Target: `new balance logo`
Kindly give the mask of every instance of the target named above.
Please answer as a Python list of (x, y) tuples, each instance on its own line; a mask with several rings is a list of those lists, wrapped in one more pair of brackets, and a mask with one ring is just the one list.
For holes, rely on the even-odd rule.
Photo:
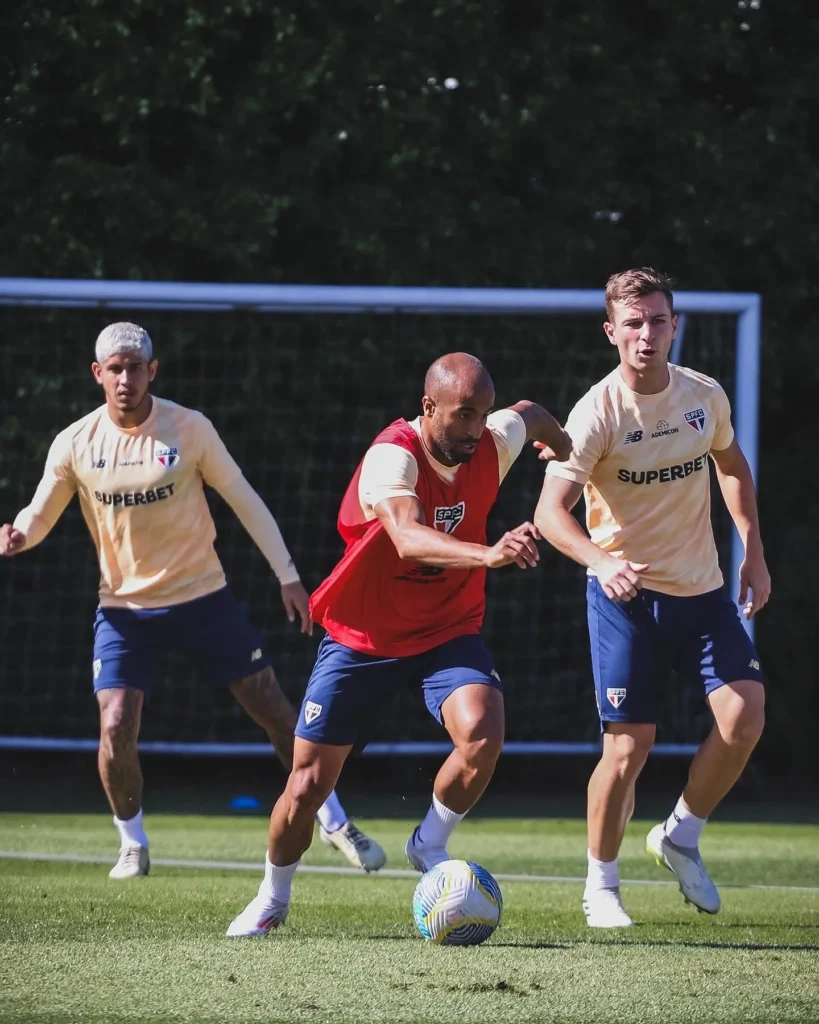
[(501, 681), (499, 674), (496, 669), (493, 668), (490, 674), (499, 684)]
[(101, 458), (93, 463), (93, 468), (98, 469), (104, 469), (107, 461), (103, 458)]
[(94, 680), (98, 679), (101, 672), (102, 667), (102, 663), (100, 659), (93, 660), (93, 676)]
[(305, 722), (309, 724), (320, 716), (322, 709), (322, 705), (311, 701), (306, 701), (304, 709), (304, 714)]
[(623, 444), (626, 445), (636, 443), (642, 440), (643, 436), (643, 430), (634, 430), (626, 433)]
[(757, 671), (760, 671), (760, 662), (755, 659), (751, 659), (749, 663), (749, 667)]
[(252, 651), (250, 661), (254, 662), (262, 659), (262, 649), (258, 648)]

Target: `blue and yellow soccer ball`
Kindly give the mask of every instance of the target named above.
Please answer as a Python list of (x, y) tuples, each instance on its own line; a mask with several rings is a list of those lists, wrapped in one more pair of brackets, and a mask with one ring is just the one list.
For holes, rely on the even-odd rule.
[(423, 875), (416, 886), (413, 901), (413, 915), (420, 934), (424, 939), (442, 945), (477, 945), (485, 941), (499, 925), (503, 906), (502, 893), (496, 880), (485, 868), (473, 862), (461, 860), (448, 860), (437, 865)]

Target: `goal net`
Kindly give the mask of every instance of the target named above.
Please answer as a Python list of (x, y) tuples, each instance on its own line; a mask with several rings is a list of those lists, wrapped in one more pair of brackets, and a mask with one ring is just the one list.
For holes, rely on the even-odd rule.
[[(445, 351), (466, 350), (483, 359), (495, 379), (499, 407), (527, 397), (546, 406), (562, 420), (586, 389), (612, 369), (614, 352), (602, 334), (603, 293), (591, 292), (230, 286), (0, 280), (0, 517), (7, 522), (31, 499), (53, 436), (101, 401), (89, 370), (96, 333), (113, 320), (133, 320), (149, 330), (160, 365), (154, 393), (205, 412), (277, 519), (308, 589), (316, 586), (336, 562), (342, 548), (335, 526), (338, 503), (351, 474), (375, 434), (394, 417), (418, 415), (424, 369)], [(0, 566), (0, 733), (0, 745), (92, 746), (98, 726), (91, 685), (92, 625), (98, 577), (94, 551), (75, 500), (44, 544)], [(534, 752), (594, 750), (599, 740), (586, 631), (583, 570), (543, 544), (540, 568), (526, 574), (510, 569), (489, 574), (485, 635), (506, 687), (508, 750)], [(732, 397), (737, 436), (755, 465), (760, 306), (756, 296), (680, 293), (681, 340), (671, 357), (719, 379)], [(225, 692), (213, 691), (192, 666), (170, 654), (159, 666), (145, 712), (142, 739), (147, 748), (246, 753), (267, 750), (263, 736)], [(218, 534), (217, 548), (232, 587), (265, 637), (284, 690), (298, 705), (311, 669), (319, 637), (305, 639), (285, 620), (273, 573), (227, 506), (209, 492)], [(373, 751), (430, 751), (446, 737), (428, 716), (417, 693), (407, 693), (387, 709)], [(506, 478), (490, 523), (490, 538), (532, 516), (542, 483), (543, 466), (528, 449)], [(668, 753), (698, 742), (706, 725), (702, 695), (673, 680), (658, 735)], [(737, 562), (736, 540), (720, 500), (714, 503), (714, 520), (723, 569), (733, 579)]]

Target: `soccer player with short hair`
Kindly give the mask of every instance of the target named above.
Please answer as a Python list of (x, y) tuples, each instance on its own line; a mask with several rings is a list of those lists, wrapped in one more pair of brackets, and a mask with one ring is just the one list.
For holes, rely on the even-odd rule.
[[(272, 514), (244, 476), (206, 416), (149, 393), (158, 368), (147, 331), (131, 323), (113, 323), (97, 339), (92, 371), (105, 396), (105, 404), (63, 430), (52, 444), (41, 481), (30, 505), (0, 529), (0, 555), (11, 556), (32, 548), (46, 537), (76, 492), (99, 558), (100, 600), (94, 627), (93, 680), (100, 711), (99, 773), (121, 838), (120, 857), (110, 876), (119, 879), (149, 874), (150, 859), (142, 818), (142, 776), (136, 748), (144, 697), (149, 687), (156, 653), (173, 648), (194, 659), (213, 686), (226, 686), (246, 711), (267, 733), (282, 764), (291, 768), (296, 712), (279, 687), (260, 636), (229, 589), (214, 544), (216, 533), (203, 488), (209, 484), (228, 502), (277, 575), (286, 612), (291, 621), (300, 615), (302, 632), (311, 633), (307, 595)], [(328, 800), (317, 809), (322, 839), (360, 867), (376, 871), (385, 862), (384, 851), (349, 822), (335, 794), (328, 790)]]
[(514, 563), (524, 569), (538, 563), (537, 530), (525, 522), (490, 545), (487, 541), (487, 518), (503, 479), (529, 438), (549, 446), (547, 454), (566, 459), (571, 441), (548, 411), (526, 400), (494, 412), (495, 387), (484, 365), (470, 354), (454, 353), (439, 358), (426, 373), (421, 416), (412, 421), (397, 419), (376, 437), (354, 475), (342, 501), (337, 526), (347, 546), (341, 561), (310, 599), (311, 618), (326, 629), (296, 728), (293, 771), (271, 817), (265, 872), (256, 897), (230, 924), (228, 936), (264, 935), (287, 917), (293, 876), (312, 839), (311, 817), (333, 787), (350, 752), (365, 745), (382, 711), (398, 688), (409, 685), (423, 691), (426, 705), (451, 736), (455, 748), (437, 774), (430, 810), (406, 845), (410, 863), (422, 873), (447, 858), (448, 836), (484, 792), (504, 743), (504, 707), (501, 681), (480, 634), (485, 611), (485, 571)]
[[(588, 623), (597, 702), (603, 730), (603, 751), (588, 788), (588, 872), (583, 904), (590, 927), (619, 927), (633, 924), (620, 899), (617, 855), (633, 808), (635, 784), (655, 739), (658, 693), (672, 666), (700, 683), (715, 724), (692, 762), (688, 782), (670, 817), (647, 834), (647, 851), (676, 875), (684, 898), (706, 913), (718, 913), (721, 901), (698, 852), (700, 834), (708, 818), (739, 777), (763, 730), (765, 695), (758, 655), (723, 584), (710, 517), (709, 457), (713, 462), (723, 498), (746, 549), (740, 571), (739, 601), (749, 619), (768, 601), (771, 584), (762, 549), (752, 474), (732, 430), (728, 397), (715, 379), (667, 361), (677, 325), (669, 279), (649, 267), (612, 275), (607, 284), (605, 333), (619, 354), (619, 365), (580, 399), (565, 424), (573, 439), (573, 452), (567, 463), (549, 465), (534, 520), (543, 536), (557, 549), (587, 568)], [(588, 537), (570, 512), (584, 493)]]

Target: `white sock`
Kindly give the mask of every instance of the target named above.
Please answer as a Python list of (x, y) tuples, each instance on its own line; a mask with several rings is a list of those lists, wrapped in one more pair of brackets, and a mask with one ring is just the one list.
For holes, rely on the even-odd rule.
[(691, 812), (685, 805), (682, 797), (680, 797), (671, 815), (665, 823), (665, 831), (667, 836), (675, 845), (688, 848), (693, 848), (698, 846), (699, 839), (707, 819), (698, 817)]
[(619, 887), (620, 883), (618, 864), (616, 858), (611, 861), (602, 861), (594, 858), (590, 851), (587, 851), (588, 866), (587, 871), (586, 892), (615, 888)]
[(271, 863), (268, 852), (265, 858), (265, 868), (264, 877), (259, 887), (258, 895), (285, 904), (289, 905), (293, 878), (300, 861), (284, 866), (276, 866)]
[(431, 806), (419, 829), (418, 838), (421, 843), (436, 848), (446, 848), (450, 835), (465, 816), (465, 813), (459, 814), (444, 806), (433, 793)]
[(113, 820), (120, 833), (121, 845), (123, 847), (131, 845), (149, 846), (149, 842), (143, 827), (143, 816), (141, 808), (132, 818), (125, 820), (119, 819), (115, 814)]
[(328, 832), (335, 832), (344, 826), (347, 822), (348, 818), (334, 790), (333, 790), (325, 802), (319, 809), (316, 816), (322, 827)]

